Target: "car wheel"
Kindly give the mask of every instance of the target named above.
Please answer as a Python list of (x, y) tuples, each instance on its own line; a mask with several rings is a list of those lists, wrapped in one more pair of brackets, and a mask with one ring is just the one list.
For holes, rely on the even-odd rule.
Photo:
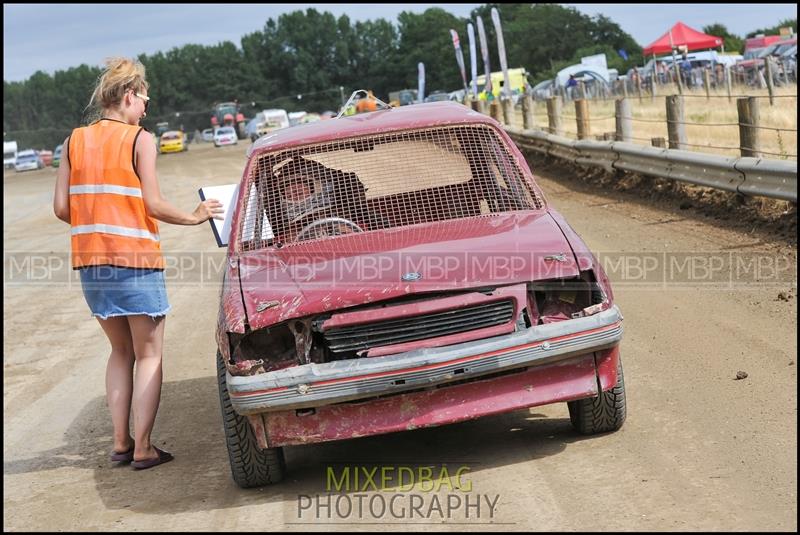
[(622, 363), (620, 358), (618, 362), (617, 373), (617, 381), (614, 387), (607, 391), (603, 392), (598, 396), (567, 402), (572, 425), (580, 433), (590, 435), (618, 430), (624, 423), (626, 416), (626, 399)]
[(221, 354), (217, 351), (217, 365), (219, 392), (223, 423), (232, 476), (235, 482), (242, 488), (247, 488), (263, 486), (281, 481), (285, 475), (286, 467), (282, 447), (274, 448), (260, 449), (252, 428), (247, 418), (234, 411), (229, 395), (226, 382), (226, 369)]

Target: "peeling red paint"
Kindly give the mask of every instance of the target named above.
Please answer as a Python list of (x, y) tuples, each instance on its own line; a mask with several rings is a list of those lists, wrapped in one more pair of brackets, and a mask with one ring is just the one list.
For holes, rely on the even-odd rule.
[(318, 407), (313, 415), (298, 417), (294, 410), (263, 413), (271, 446), (315, 443), (436, 426), (534, 406), (589, 397), (597, 395), (597, 383), (593, 353), (551, 365), (534, 367), (522, 372), (474, 382), (377, 399), (360, 403), (347, 403)]
[(269, 447), (267, 438), (265, 422), (263, 417), (260, 413), (256, 415), (249, 415), (247, 417), (252, 428), (259, 447), (261, 449), (265, 449)]

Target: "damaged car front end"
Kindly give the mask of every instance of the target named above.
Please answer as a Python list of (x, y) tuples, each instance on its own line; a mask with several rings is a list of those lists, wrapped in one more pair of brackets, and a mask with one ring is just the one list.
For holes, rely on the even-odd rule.
[(223, 285), (217, 334), (220, 394), (233, 476), (244, 487), (280, 481), (285, 471), (281, 446), (338, 440), (439, 425), (555, 402), (568, 401), (572, 424), (583, 434), (617, 430), (625, 419), (624, 388), (618, 347), (622, 334), (622, 317), (601, 266), (559, 213), (548, 207), (521, 154), (495, 121), (455, 103), (435, 103), (400, 109), (385, 110), (294, 129), (264, 138), (252, 147), (240, 189)]

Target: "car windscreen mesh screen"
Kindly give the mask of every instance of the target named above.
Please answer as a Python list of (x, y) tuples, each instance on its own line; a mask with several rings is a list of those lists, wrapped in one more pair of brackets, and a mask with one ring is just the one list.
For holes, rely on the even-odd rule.
[(544, 205), (503, 141), (491, 127), (484, 125), (461, 125), (399, 132), (347, 139), (277, 151), (260, 155), (246, 180), (236, 245), (240, 251), (256, 250), (277, 243), (286, 245), (343, 234), (409, 226), (512, 211), (538, 209)]

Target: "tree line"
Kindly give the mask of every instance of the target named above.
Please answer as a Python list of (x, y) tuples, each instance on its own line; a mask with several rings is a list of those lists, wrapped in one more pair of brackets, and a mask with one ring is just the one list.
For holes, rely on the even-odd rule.
[[(387, 100), (389, 91), (417, 87), (417, 62), (426, 64), (426, 92), (463, 87), (449, 31), (451, 27), (459, 33), (469, 77), (467, 23), (481, 16), (487, 33), (492, 71), (500, 70), (496, 37), (490, 15), (492, 6), (498, 8), (501, 17), (509, 67), (525, 67), (531, 75), (531, 84), (554, 76), (557, 71), (587, 55), (605, 52), (609, 66), (622, 73), (642, 62), (641, 47), (613, 21), (602, 15), (588, 16), (571, 7), (552, 4), (486, 4), (472, 11), (469, 19), (458, 17), (440, 8), (431, 8), (422, 13), (401, 12), (396, 23), (381, 19), (354, 22), (346, 15), (338, 16), (314, 9), (299, 10), (268, 19), (262, 29), (243, 36), (238, 45), (227, 40), (211, 46), (192, 44), (137, 57), (146, 67), (152, 101), (143, 125), (152, 131), (156, 122), (167, 121), (188, 131), (210, 127), (210, 114), (214, 103), (237, 100), (248, 119), (264, 108), (313, 111), (336, 110), (354, 89), (370, 89), (380, 98)], [(86, 105), (102, 68), (84, 65), (49, 74), (39, 71), (23, 82), (4, 82), (3, 101), (4, 139), (16, 139), (22, 146), (51, 147), (62, 141), (71, 129), (87, 121)], [(479, 74), (484, 70), (477, 43)]]
[[(312, 111), (336, 110), (354, 89), (365, 88), (387, 101), (389, 91), (417, 87), (417, 62), (425, 63), (427, 92), (463, 87), (448, 29), (453, 28), (459, 33), (469, 71), (469, 51), (466, 24), (477, 16), (482, 16), (489, 41), (491, 70), (499, 70), (496, 40), (490, 14), (491, 7), (497, 7), (502, 20), (509, 67), (523, 66), (531, 73), (533, 82), (553, 75), (555, 71), (581, 55), (607, 51), (610, 63), (626, 69), (640, 59), (640, 48), (631, 37), (607, 17), (585, 15), (573, 8), (546, 4), (486, 4), (472, 11), (470, 19), (458, 17), (441, 8), (431, 8), (422, 13), (402, 12), (395, 23), (382, 19), (354, 22), (346, 15), (338, 16), (312, 8), (291, 12), (267, 20), (262, 29), (243, 36), (238, 44), (228, 41), (209, 46), (192, 44), (137, 57), (146, 67), (152, 101), (144, 125), (150, 129), (161, 119), (191, 131), (208, 127), (211, 109), (216, 102), (238, 100), (246, 117), (253, 117), (258, 110), (271, 107)], [(85, 108), (101, 68), (82, 65), (50, 74), (39, 71), (23, 82), (4, 82), (3, 116), (5, 139), (26, 138), (20, 145), (51, 146), (61, 141), (71, 129), (86, 121)], [(622, 48), (630, 55), (627, 62), (616, 53)], [(478, 57), (479, 75), (484, 66)]]

